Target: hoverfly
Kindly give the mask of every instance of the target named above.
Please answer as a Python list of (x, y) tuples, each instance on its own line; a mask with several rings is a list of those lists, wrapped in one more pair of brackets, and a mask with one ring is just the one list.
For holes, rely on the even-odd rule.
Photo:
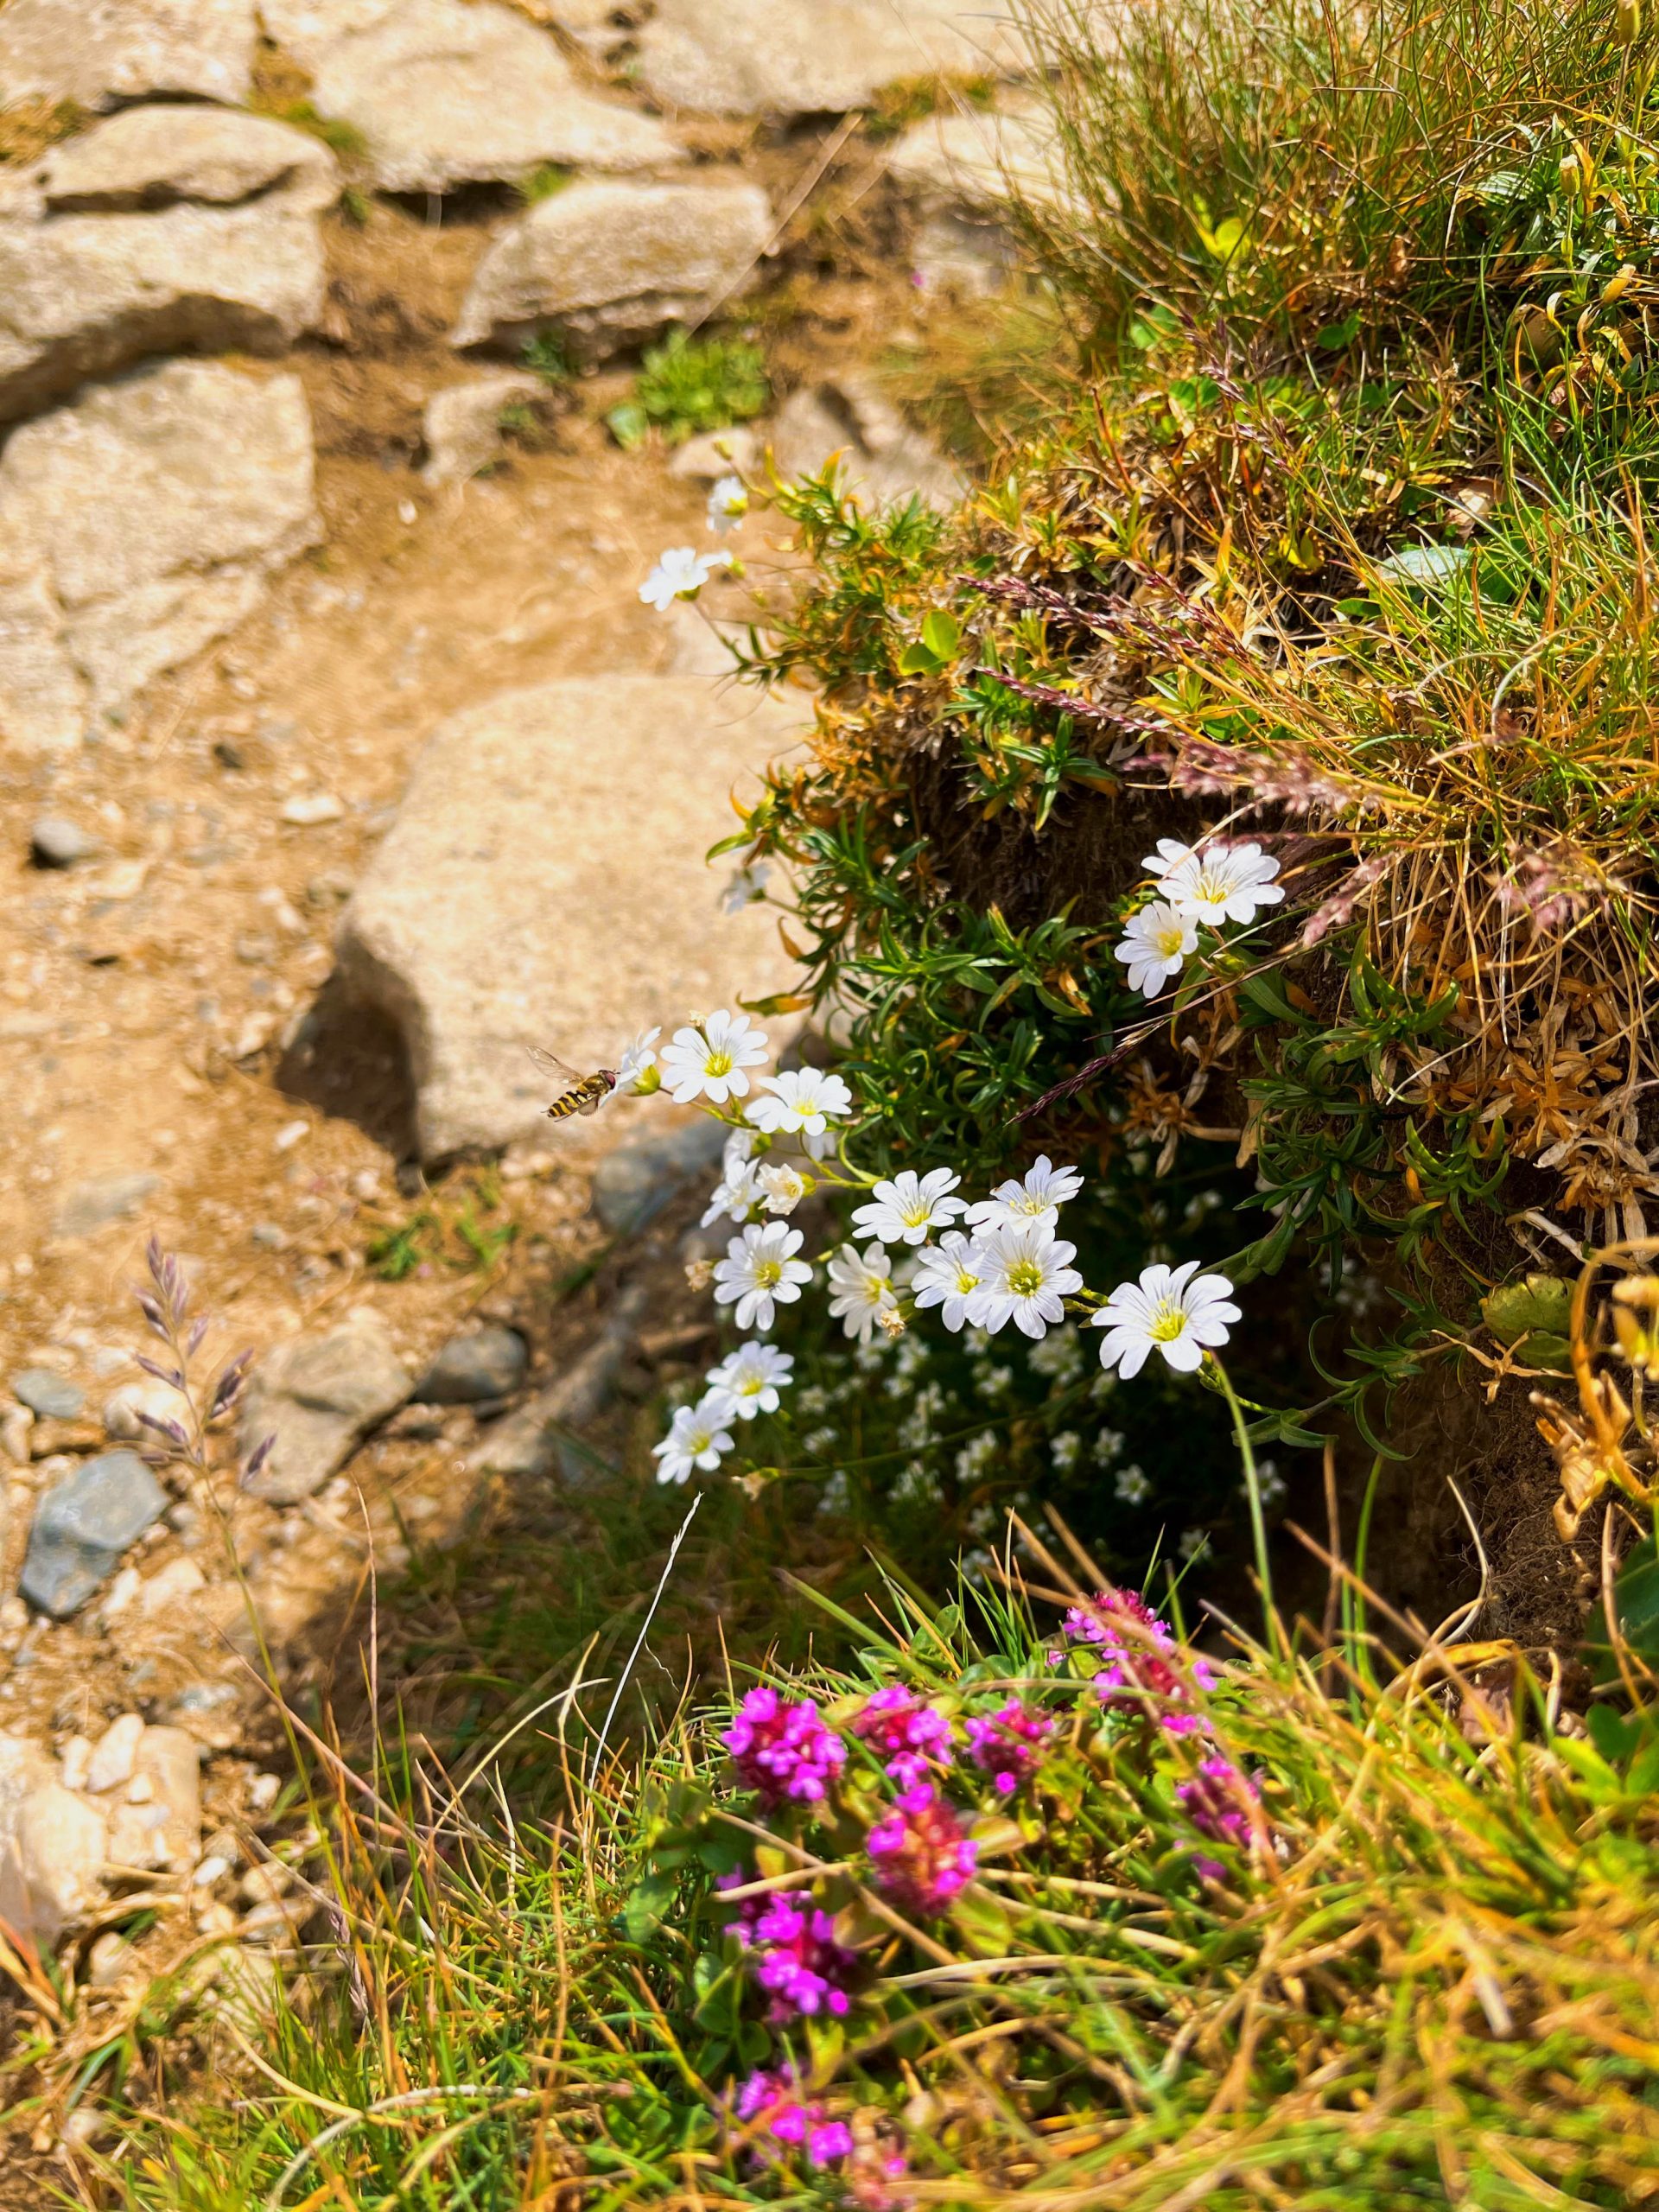
[(619, 1079), (617, 1070), (601, 1069), (584, 1077), (547, 1050), (532, 1046), (528, 1048), (533, 1062), (557, 1084), (560, 1090), (546, 1110), (548, 1117), (558, 1122), (577, 1114), (591, 1116), (615, 1089)]

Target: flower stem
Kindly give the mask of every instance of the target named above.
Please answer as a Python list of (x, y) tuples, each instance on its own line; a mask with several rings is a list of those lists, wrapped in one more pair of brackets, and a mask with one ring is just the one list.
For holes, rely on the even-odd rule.
[(1206, 1357), (1228, 1404), (1243, 1466), (1250, 1514), (1256, 1567), (1264, 1610), (1270, 1629), (1275, 1616), (1267, 1535), (1258, 1472), (1242, 1408), (1224, 1367), (1213, 1350)]

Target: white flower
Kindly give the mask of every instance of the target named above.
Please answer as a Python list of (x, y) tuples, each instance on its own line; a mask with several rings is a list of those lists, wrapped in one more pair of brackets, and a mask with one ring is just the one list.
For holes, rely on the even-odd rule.
[(1157, 892), (1189, 918), (1215, 924), (1227, 919), (1248, 925), (1259, 909), (1283, 902), (1285, 889), (1275, 881), (1280, 864), (1254, 842), (1239, 844), (1216, 842), (1193, 849), (1166, 837), (1142, 863), (1156, 880)]
[(1144, 1268), (1137, 1283), (1123, 1283), (1115, 1289), (1104, 1307), (1091, 1317), (1091, 1325), (1109, 1331), (1100, 1351), (1103, 1368), (1116, 1367), (1126, 1380), (1138, 1373), (1155, 1345), (1172, 1369), (1191, 1373), (1201, 1366), (1205, 1349), (1217, 1347), (1228, 1341), (1230, 1324), (1240, 1319), (1240, 1309), (1230, 1302), (1233, 1287), (1224, 1275), (1198, 1274), (1198, 1262), (1192, 1261), (1173, 1270), (1160, 1262)]
[(828, 1122), (852, 1111), (853, 1096), (842, 1077), (810, 1067), (784, 1071), (761, 1079), (760, 1090), (747, 1110), (756, 1128), (772, 1135), (805, 1135), (810, 1139), (826, 1136)]
[(960, 1183), (960, 1175), (946, 1168), (937, 1168), (922, 1176), (909, 1169), (894, 1178), (876, 1182), (870, 1202), (855, 1210), (851, 1223), (858, 1233), (880, 1240), (917, 1245), (925, 1242), (933, 1228), (944, 1226), (968, 1210), (964, 1201), (947, 1195)]
[(694, 1469), (711, 1472), (718, 1468), (722, 1455), (733, 1448), (734, 1437), (725, 1424), (733, 1415), (733, 1401), (722, 1392), (710, 1391), (696, 1406), (682, 1407), (675, 1413), (668, 1436), (652, 1450), (658, 1461), (658, 1483), (683, 1483)]
[(891, 1260), (880, 1243), (871, 1243), (861, 1255), (851, 1244), (844, 1244), (829, 1263), (828, 1275), (832, 1293), (829, 1310), (832, 1318), (842, 1318), (845, 1334), (867, 1344), (880, 1315), (897, 1307)]
[(715, 1301), (735, 1306), (735, 1323), (740, 1329), (768, 1329), (773, 1325), (776, 1304), (798, 1301), (802, 1285), (811, 1279), (811, 1267), (794, 1257), (804, 1242), (802, 1232), (777, 1222), (750, 1226), (728, 1243), (727, 1254), (715, 1267)]
[(998, 1455), (998, 1441), (995, 1432), (986, 1430), (973, 1437), (956, 1457), (955, 1468), (958, 1478), (965, 1482), (973, 1482), (994, 1464)]
[(1017, 1227), (1035, 1224), (1054, 1230), (1058, 1226), (1058, 1207), (1079, 1193), (1084, 1182), (1080, 1172), (1071, 1166), (1055, 1167), (1046, 1154), (1039, 1155), (1022, 1180), (1009, 1179), (996, 1187), (989, 1198), (977, 1202), (968, 1209), (968, 1221), (983, 1228)]
[(765, 899), (766, 886), (773, 872), (771, 863), (762, 859), (745, 862), (735, 870), (721, 895), (720, 903), (722, 912), (729, 916), (742, 912), (747, 906)]
[(709, 1391), (723, 1393), (736, 1416), (751, 1421), (759, 1414), (777, 1412), (779, 1403), (779, 1389), (791, 1382), (794, 1357), (761, 1341), (752, 1341), (741, 1346), (709, 1371), (707, 1380)]
[(786, 1163), (762, 1166), (757, 1172), (757, 1179), (764, 1198), (765, 1209), (768, 1214), (786, 1217), (809, 1192), (808, 1181), (798, 1170)]
[(1208, 1532), (1195, 1528), (1182, 1531), (1178, 1544), (1178, 1549), (1184, 1561), (1192, 1564), (1206, 1556), (1211, 1549), (1211, 1541)]
[(1048, 1326), (1063, 1319), (1063, 1298), (1082, 1287), (1082, 1275), (1068, 1264), (1076, 1253), (1073, 1244), (1055, 1238), (1039, 1223), (1020, 1227), (995, 1229), (982, 1240), (983, 1267), (982, 1287), (969, 1299), (968, 1319), (995, 1333), (1011, 1319), (1026, 1335), (1040, 1339)]
[(711, 1195), (700, 1225), (706, 1227), (726, 1217), (741, 1225), (747, 1224), (754, 1206), (760, 1203), (763, 1196), (759, 1172), (753, 1164), (741, 1161), (734, 1166), (728, 1164)]
[(694, 600), (715, 571), (731, 566), (730, 554), (700, 554), (692, 548), (682, 547), (666, 550), (638, 591), (640, 601), (663, 613), (677, 599)]
[(978, 1244), (957, 1230), (944, 1233), (938, 1246), (925, 1249), (918, 1261), (914, 1293), (918, 1310), (939, 1306), (944, 1325), (953, 1333), (963, 1329), (969, 1299), (981, 1285), (982, 1260)]
[(1114, 957), (1128, 964), (1129, 985), (1150, 1000), (1179, 973), (1185, 959), (1197, 950), (1197, 923), (1173, 904), (1156, 899), (1136, 912), (1127, 923), (1125, 936), (1114, 949)]
[(765, 1064), (768, 1045), (764, 1033), (752, 1032), (749, 1016), (719, 1008), (696, 1027), (686, 1027), (677, 1030), (670, 1045), (664, 1048), (661, 1058), (663, 1078), (675, 1103), (684, 1104), (704, 1096), (717, 1105), (746, 1095), (751, 1087), (745, 1069)]
[(1063, 1432), (1055, 1435), (1051, 1441), (1051, 1456), (1056, 1470), (1061, 1473), (1068, 1473), (1074, 1470), (1081, 1455), (1082, 1438), (1077, 1432)]
[(1136, 1463), (1130, 1463), (1119, 1470), (1115, 1481), (1115, 1494), (1120, 1501), (1132, 1506), (1138, 1506), (1145, 1503), (1151, 1495), (1152, 1484), (1144, 1470)]
[(617, 1071), (616, 1096), (631, 1093), (641, 1094), (644, 1090), (658, 1087), (658, 1081), (645, 1084), (644, 1079), (657, 1069), (657, 1054), (652, 1048), (660, 1034), (660, 1026), (655, 1026), (639, 1033), (625, 1048)]
[(731, 530), (747, 515), (749, 506), (749, 493), (741, 476), (729, 473), (719, 479), (711, 488), (708, 499), (707, 514), (709, 527), (722, 534)]

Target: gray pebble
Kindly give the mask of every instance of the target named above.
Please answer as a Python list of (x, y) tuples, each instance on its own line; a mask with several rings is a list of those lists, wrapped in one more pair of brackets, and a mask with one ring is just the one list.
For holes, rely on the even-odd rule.
[(36, 1608), (62, 1620), (79, 1611), (117, 1567), (124, 1551), (162, 1516), (168, 1499), (146, 1463), (133, 1451), (116, 1451), (92, 1459), (54, 1484), (42, 1497), (35, 1516), (19, 1588), (22, 1596)]
[(36, 821), (30, 833), (30, 855), (35, 866), (41, 868), (67, 869), (91, 856), (97, 849), (96, 840), (78, 824), (63, 817), (44, 817)]
[(493, 1324), (465, 1336), (454, 1338), (442, 1346), (415, 1388), (416, 1402), (442, 1404), (468, 1404), (507, 1398), (521, 1385), (529, 1357), (524, 1338), (510, 1327)]
[(654, 1218), (687, 1181), (707, 1173), (719, 1163), (727, 1134), (722, 1125), (709, 1116), (701, 1116), (685, 1127), (660, 1135), (633, 1139), (620, 1146), (601, 1162), (592, 1180), (592, 1208), (603, 1226), (614, 1235), (632, 1234)]
[(58, 1235), (70, 1237), (87, 1235), (112, 1222), (130, 1217), (160, 1186), (160, 1178), (152, 1173), (140, 1172), (99, 1176), (73, 1186), (61, 1200), (54, 1224)]
[(9, 1383), (14, 1395), (36, 1415), (44, 1419), (74, 1420), (84, 1410), (85, 1393), (77, 1384), (48, 1370), (31, 1368), (12, 1375)]

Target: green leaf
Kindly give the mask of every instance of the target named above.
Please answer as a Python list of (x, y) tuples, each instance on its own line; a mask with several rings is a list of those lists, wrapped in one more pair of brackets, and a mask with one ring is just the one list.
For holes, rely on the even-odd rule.
[(928, 613), (922, 624), (922, 642), (938, 661), (946, 662), (955, 658), (960, 645), (962, 634), (961, 625), (954, 616), (942, 609)]
[[(1634, 1547), (1619, 1570), (1613, 1586), (1614, 1611), (1621, 1639), (1630, 1652), (1649, 1665), (1659, 1664), (1659, 1554), (1652, 1536)], [(1598, 1605), (1586, 1630), (1586, 1646), (1599, 1681), (1618, 1680), (1619, 1673), (1608, 1629), (1605, 1605)]]
[(1374, 564), (1376, 575), (1398, 583), (1427, 590), (1445, 589), (1456, 581), (1467, 567), (1471, 556), (1471, 548), (1438, 545), (1416, 545), (1403, 548)]
[(1481, 1301), (1482, 1314), (1491, 1332), (1500, 1344), (1514, 1346), (1536, 1332), (1541, 1332), (1565, 1351), (1573, 1286), (1567, 1279), (1537, 1272), (1528, 1274), (1522, 1281), (1500, 1287)]
[(628, 400), (610, 410), (604, 419), (616, 443), (625, 450), (632, 450), (643, 442), (649, 432), (650, 420), (644, 408), (635, 402)]
[(925, 645), (918, 643), (908, 646), (900, 657), (898, 668), (900, 674), (918, 674), (927, 675), (938, 673), (943, 664), (938, 658)]
[(672, 1874), (653, 1872), (637, 1884), (626, 1900), (622, 1916), (625, 1930), (632, 1942), (641, 1944), (648, 1941), (674, 1903), (678, 1886)]

